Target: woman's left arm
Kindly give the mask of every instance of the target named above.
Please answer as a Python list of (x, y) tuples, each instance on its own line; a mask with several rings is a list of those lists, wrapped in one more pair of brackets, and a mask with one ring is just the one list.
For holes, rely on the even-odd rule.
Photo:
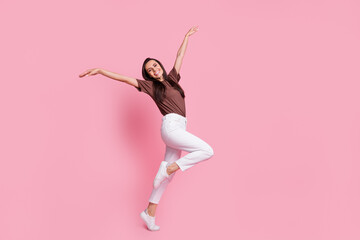
[(197, 31), (198, 31), (198, 26), (196, 27), (192, 27), (185, 36), (185, 37), (182, 44), (179, 49), (177, 53), (176, 62), (175, 60), (174, 68), (176, 69), (177, 73), (179, 73), (182, 63), (183, 59), (187, 46), (189, 37)]

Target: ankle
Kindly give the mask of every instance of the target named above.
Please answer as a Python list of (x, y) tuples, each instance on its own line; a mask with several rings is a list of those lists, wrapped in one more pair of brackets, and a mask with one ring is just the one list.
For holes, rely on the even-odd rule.
[(146, 209), (146, 212), (149, 216), (154, 217), (155, 217), (155, 212), (154, 212), (150, 210), (149, 212), (149, 209)]
[(178, 165), (174, 162), (175, 163), (170, 164), (167, 168), (167, 172), (169, 175), (173, 173), (179, 169)]

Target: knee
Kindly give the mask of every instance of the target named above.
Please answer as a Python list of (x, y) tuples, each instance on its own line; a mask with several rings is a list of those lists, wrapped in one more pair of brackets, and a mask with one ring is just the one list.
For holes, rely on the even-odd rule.
[(205, 151), (209, 158), (211, 158), (214, 154), (213, 148), (211, 146), (207, 146), (207, 148), (203, 151)]

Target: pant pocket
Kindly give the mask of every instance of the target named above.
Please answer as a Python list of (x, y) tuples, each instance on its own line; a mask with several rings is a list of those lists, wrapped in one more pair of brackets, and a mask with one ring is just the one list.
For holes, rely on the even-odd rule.
[(164, 127), (165, 127), (166, 132), (169, 133), (181, 127), (181, 125), (178, 121), (174, 120), (170, 120), (166, 122)]

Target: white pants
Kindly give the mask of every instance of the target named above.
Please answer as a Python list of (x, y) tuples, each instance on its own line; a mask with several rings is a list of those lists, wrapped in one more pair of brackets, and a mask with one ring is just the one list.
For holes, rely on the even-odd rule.
[[(212, 147), (204, 141), (196, 136), (186, 131), (187, 118), (175, 113), (170, 113), (165, 115), (162, 119), (161, 134), (162, 139), (166, 145), (166, 148), (164, 161), (168, 162), (167, 166), (174, 162), (176, 162), (180, 169), (184, 171), (190, 168), (196, 164), (207, 159), (211, 158), (214, 154)], [(161, 184), (157, 189), (153, 189), (150, 197), (148, 201), (157, 204), (159, 203), (161, 197), (165, 190), (167, 186), (174, 176), (176, 172), (173, 172), (168, 179), (164, 180)], [(187, 151), (189, 153), (181, 158), (181, 156), (182, 150)]]

